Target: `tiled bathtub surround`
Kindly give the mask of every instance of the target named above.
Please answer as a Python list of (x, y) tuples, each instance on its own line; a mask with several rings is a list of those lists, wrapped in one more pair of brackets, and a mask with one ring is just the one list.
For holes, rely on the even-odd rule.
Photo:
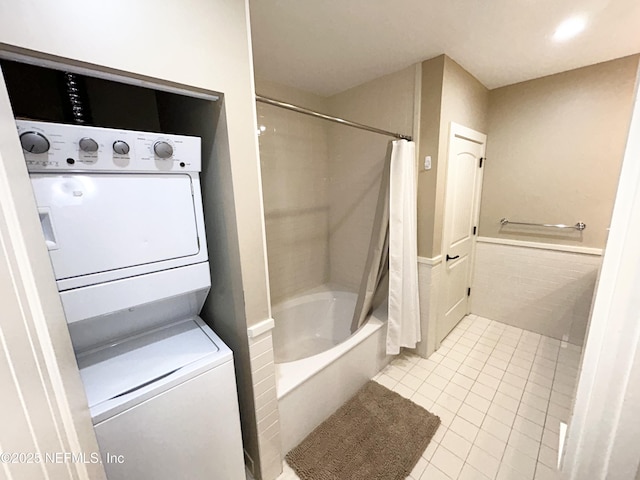
[(474, 278), (472, 284), (471, 307), (472, 313), (578, 345), (583, 344), (598, 270), (602, 256), (492, 243), (486, 243), (480, 240), (477, 244)]
[(262, 478), (275, 478), (280, 471), (282, 459), (281, 452), (280, 424), (276, 388), (275, 370), (272, 335), (272, 330), (270, 329), (265, 332), (249, 339), (249, 346), (251, 362), (251, 372), (254, 389), (254, 397), (258, 438), (258, 444), (261, 458)]
[(422, 341), (418, 343), (415, 352), (422, 357), (427, 357), (436, 350), (436, 338), (437, 337), (436, 324), (438, 300), (440, 285), (441, 270), (442, 266), (441, 257), (434, 259), (418, 257), (419, 296), (420, 306), (420, 317), (422, 337)]
[[(328, 245), (329, 233), (329, 214), (328, 179), (329, 175), (327, 125), (323, 121), (271, 106), (258, 103), (257, 107), (260, 133), (259, 138), (265, 218), (271, 297), (274, 303), (294, 295), (298, 292), (313, 288), (326, 282), (329, 277)], [(307, 103), (315, 99), (309, 93)]]
[[(375, 377), (377, 381), (441, 417), (442, 424), (411, 474), (410, 480), (547, 480), (560, 478), (556, 468), (558, 453), (560, 421), (567, 421), (576, 380), (580, 354), (579, 347), (470, 314), (462, 321), (442, 343), (442, 347), (427, 360), (408, 353), (399, 357)], [(285, 465), (281, 480), (292, 480), (298, 477)]]

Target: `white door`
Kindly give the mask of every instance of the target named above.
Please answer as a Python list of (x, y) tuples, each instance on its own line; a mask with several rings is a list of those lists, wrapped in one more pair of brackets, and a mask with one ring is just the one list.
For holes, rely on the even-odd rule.
[(472, 260), (475, 244), (482, 180), (482, 164), (485, 153), (486, 135), (451, 122), (449, 140), (442, 251), (443, 273), (443, 293), (437, 333), (438, 342), (442, 341), (446, 336), (469, 311), (468, 306), (472, 268)]

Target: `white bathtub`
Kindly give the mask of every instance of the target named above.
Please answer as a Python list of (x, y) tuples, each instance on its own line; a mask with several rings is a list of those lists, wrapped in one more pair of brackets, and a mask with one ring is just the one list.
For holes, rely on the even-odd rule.
[(385, 354), (386, 320), (386, 303), (372, 314), (364, 325), (351, 335), (350, 327), (356, 300), (356, 294), (336, 291), (324, 291), (299, 297), (275, 306), (273, 310), (275, 325), (273, 336), (282, 447), (284, 455), (299, 443), (309, 433), (339, 407), (392, 359)]
[(275, 320), (275, 327), (273, 331), (274, 355), (276, 363), (290, 362), (318, 354), (331, 348), (345, 341), (351, 334), (350, 328), (357, 299), (356, 293), (339, 291), (324, 291), (316, 293), (304, 295), (273, 306), (273, 316)]

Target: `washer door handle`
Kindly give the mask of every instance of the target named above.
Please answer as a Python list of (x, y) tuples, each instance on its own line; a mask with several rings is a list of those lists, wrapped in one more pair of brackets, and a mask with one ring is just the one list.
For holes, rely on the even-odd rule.
[(460, 255), (457, 255), (452, 257), (447, 254), (446, 257), (446, 261), (452, 260), (456, 259), (460, 257)]

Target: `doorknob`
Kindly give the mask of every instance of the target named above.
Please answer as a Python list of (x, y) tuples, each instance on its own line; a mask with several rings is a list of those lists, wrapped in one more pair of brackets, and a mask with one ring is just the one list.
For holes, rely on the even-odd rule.
[(460, 257), (460, 255), (457, 255), (452, 257), (447, 254), (446, 257), (446, 261), (452, 260), (456, 259)]

